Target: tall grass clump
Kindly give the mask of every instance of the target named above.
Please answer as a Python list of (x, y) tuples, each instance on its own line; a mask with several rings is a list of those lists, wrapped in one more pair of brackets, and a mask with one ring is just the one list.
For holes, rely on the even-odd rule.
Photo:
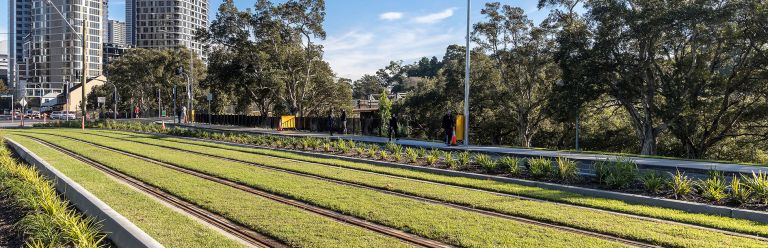
[(570, 182), (574, 181), (578, 178), (577, 171), (578, 173), (577, 165), (575, 161), (564, 158), (557, 158), (556, 162), (557, 162), (558, 171), (557, 172), (559, 179), (565, 182)]
[(727, 197), (726, 189), (726, 185), (724, 176), (722, 172), (715, 170), (711, 170), (707, 173), (709, 174), (708, 178), (703, 180), (699, 180), (696, 184), (696, 189), (701, 196), (706, 199), (710, 201), (719, 202)]
[(417, 151), (417, 150), (414, 149), (409, 147), (410, 148), (406, 148), (405, 153), (407, 158), (410, 163), (414, 163), (414, 164), (418, 162), (419, 155)]
[(684, 198), (691, 193), (693, 181), (686, 175), (678, 170), (673, 176), (669, 186), (675, 199), (679, 199)]
[(440, 153), (438, 150), (434, 149), (432, 149), (426, 156), (425, 158), (427, 165), (431, 165), (430, 166), (434, 165), (439, 161), (440, 157)]
[(66, 201), (59, 198), (51, 182), (42, 177), (35, 169), (19, 163), (10, 157), (10, 153), (3, 145), (0, 149), (0, 190), (4, 196), (11, 200), (12, 204), (19, 208), (24, 216), (15, 226), (25, 232), (27, 246), (62, 247), (101, 247), (105, 245), (104, 241), (106, 236), (100, 232), (100, 228), (94, 219), (84, 217), (74, 210)]
[(740, 206), (746, 203), (750, 200), (752, 194), (752, 190), (747, 186), (741, 183), (741, 179), (734, 175), (731, 180), (729, 194), (729, 198), (731, 202), (739, 206)]
[(657, 194), (661, 192), (664, 188), (666, 183), (666, 178), (663, 174), (655, 172), (648, 172), (643, 175), (640, 179), (646, 191), (653, 194)]
[(499, 160), (499, 163), (510, 175), (515, 176), (519, 174), (520, 174), (520, 169), (519, 165), (522, 159), (510, 157), (506, 156), (508, 157), (504, 157)]
[(551, 176), (554, 171), (552, 167), (552, 161), (548, 159), (544, 158), (529, 158), (527, 161), (528, 170), (531, 175), (536, 178), (543, 178)]
[(633, 184), (637, 178), (639, 171), (636, 164), (632, 160), (622, 158), (622, 159), (594, 162), (595, 173), (599, 183), (606, 184), (609, 188), (620, 189), (626, 188)]
[(463, 151), (465, 152), (459, 152), (457, 155), (458, 161), (460, 166), (459, 169), (462, 170), (469, 168), (469, 167), (471, 160), (471, 154), (467, 151)]
[(768, 204), (768, 174), (761, 172), (757, 174), (753, 172), (751, 178), (746, 178), (745, 183), (749, 188), (752, 192), (753, 197), (758, 201), (764, 204)]
[(475, 159), (476, 163), (482, 167), (486, 172), (491, 173), (495, 172), (497, 168), (497, 161), (492, 158), (488, 155), (484, 154), (477, 154), (476, 156), (475, 154)]

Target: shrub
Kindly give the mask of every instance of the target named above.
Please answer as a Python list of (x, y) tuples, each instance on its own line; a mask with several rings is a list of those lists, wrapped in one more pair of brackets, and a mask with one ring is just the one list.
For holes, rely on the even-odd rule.
[(389, 160), (389, 156), (387, 151), (385, 150), (381, 150), (380, 153), (380, 159), (383, 160)]
[(672, 190), (673, 196), (677, 199), (683, 198), (691, 193), (692, 187), (692, 179), (691, 179), (683, 173), (677, 170), (672, 179), (669, 186)]
[(361, 156), (363, 156), (365, 152), (365, 148), (361, 147), (356, 147), (354, 150), (356, 154), (356, 155)]
[(395, 162), (398, 162), (402, 160), (402, 153), (398, 152), (394, 152), (393, 151), (392, 156)]
[(521, 159), (510, 157), (504, 157), (499, 160), (499, 162), (507, 171), (510, 175), (517, 175), (520, 173), (520, 169), (519, 164), (521, 160)]
[(462, 166), (458, 169), (464, 169), (468, 168), (471, 158), (471, 154), (467, 151), (462, 152), (458, 153), (458, 157), (459, 165)]
[(427, 152), (425, 148), (421, 147), (420, 149), (419, 147), (417, 154), (418, 152), (418, 157), (425, 158), (427, 157)]
[(330, 143), (324, 143), (323, 145), (323, 149), (325, 152), (329, 152), (332, 151), (332, 144)]
[(350, 149), (346, 142), (342, 139), (338, 139), (337, 144), (336, 146), (338, 151), (339, 151), (343, 154), (347, 154), (350, 150)]
[(619, 160), (607, 161), (599, 161), (594, 164), (595, 169), (595, 173), (599, 183), (603, 183), (611, 188), (620, 189), (629, 187), (636, 179), (638, 174), (637, 165), (632, 161), (628, 159), (617, 159)]
[(726, 185), (723, 179), (719, 177), (711, 177), (704, 180), (699, 180), (696, 187), (700, 195), (706, 199), (715, 202), (719, 202), (727, 196), (726, 191)]
[(448, 151), (444, 151), (442, 156), (445, 164), (450, 168), (455, 170), (458, 169), (458, 161), (454, 159), (453, 152)]
[(745, 183), (749, 188), (752, 192), (752, 194), (756, 200), (764, 204), (768, 204), (768, 174), (762, 172), (755, 174), (753, 171), (752, 178), (745, 179)]
[(414, 163), (414, 164), (418, 162), (419, 155), (417, 151), (417, 150), (414, 149), (409, 147), (410, 148), (406, 148), (405, 153), (410, 163)]
[(357, 148), (357, 146), (356, 142), (352, 141), (354, 140), (349, 140), (348, 143), (349, 148), (353, 150)]
[(553, 171), (552, 164), (551, 160), (544, 158), (538, 158), (536, 159), (530, 158), (527, 160), (528, 170), (533, 177), (538, 178), (542, 178), (547, 177), (551, 175)]
[(642, 182), (645, 190), (650, 193), (657, 194), (665, 187), (666, 179), (662, 174), (655, 172), (651, 172), (644, 174), (641, 178)]
[(426, 161), (427, 165), (435, 165), (439, 160), (440, 156), (438, 151), (433, 149), (426, 157)]
[(730, 201), (740, 206), (748, 202), (749, 202), (752, 193), (751, 189), (747, 186), (741, 183), (740, 178), (734, 175), (731, 181), (729, 195)]
[(557, 158), (556, 163), (557, 161), (558, 169), (558, 173), (559, 179), (566, 182), (570, 182), (576, 179), (577, 177), (577, 171), (578, 171), (576, 162), (572, 160), (570, 160), (566, 158)]
[(378, 152), (378, 148), (380, 148), (376, 145), (370, 145), (368, 149), (368, 157), (371, 158), (375, 158)]
[(488, 155), (484, 154), (479, 154), (475, 155), (475, 161), (487, 172), (492, 173), (490, 172), (495, 172), (497, 167), (497, 161), (492, 158)]

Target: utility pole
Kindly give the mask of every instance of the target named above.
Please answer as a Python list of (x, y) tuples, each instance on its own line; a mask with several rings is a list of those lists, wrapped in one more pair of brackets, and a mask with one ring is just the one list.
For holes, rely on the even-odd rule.
[(162, 112), (161, 108), (162, 110), (161, 103), (161, 92), (159, 87), (158, 89), (158, 118), (161, 118), (162, 116)]
[(464, 108), (464, 120), (463, 145), (468, 147), (469, 143), (469, 105), (470, 83), (470, 24), (471, 4), (471, 0), (467, 0), (467, 15), (466, 38), (466, 46), (465, 79), (465, 85)]
[(81, 102), (82, 116), (85, 118), (87, 115), (87, 110), (86, 105), (87, 101), (86, 90), (86, 85), (88, 74), (88, 68), (87, 53), (88, 49), (87, 42), (88, 38), (87, 33), (87, 17), (84, 16), (82, 26), (82, 60), (81, 91), (82, 95)]

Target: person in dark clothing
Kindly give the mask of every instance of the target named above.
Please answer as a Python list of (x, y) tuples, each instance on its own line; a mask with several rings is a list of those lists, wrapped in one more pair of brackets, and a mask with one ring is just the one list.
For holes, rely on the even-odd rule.
[(328, 129), (331, 137), (332, 136), (333, 136), (334, 129), (334, 125), (333, 110), (331, 110), (328, 115), (327, 120)]
[(447, 113), (443, 116), (442, 121), (442, 127), (444, 131), (444, 140), (446, 145), (450, 145), (450, 143), (452, 135), (453, 130), (451, 121), (452, 117), (451, 117), (450, 113)]
[(389, 142), (392, 142), (392, 137), (394, 136), (397, 142), (400, 139), (397, 137), (398, 123), (398, 118), (397, 114), (393, 114), (389, 121)]
[(342, 126), (342, 134), (346, 134), (347, 132), (347, 116), (345, 110), (342, 110), (340, 117), (340, 121)]

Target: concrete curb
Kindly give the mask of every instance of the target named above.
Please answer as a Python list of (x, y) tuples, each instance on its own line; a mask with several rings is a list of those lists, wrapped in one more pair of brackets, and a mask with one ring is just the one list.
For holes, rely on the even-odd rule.
[(59, 192), (72, 204), (85, 215), (94, 217), (102, 226), (103, 231), (107, 233), (109, 239), (119, 247), (164, 247), (161, 244), (123, 216), (103, 202), (80, 185), (62, 173), (32, 152), (18, 143), (6, 137), (8, 144), (23, 160), (37, 168), (41, 174), (48, 178), (53, 182), (56, 189)]
[(660, 207), (679, 210), (691, 213), (697, 213), (714, 215), (748, 220), (768, 224), (768, 212), (742, 209), (669, 199), (602, 190), (543, 182), (466, 172), (435, 168), (372, 160), (320, 153), (265, 147), (214, 140), (169, 135), (152, 133), (145, 133), (154, 135), (200, 141), (210, 142), (219, 144), (230, 145), (247, 148), (266, 149), (322, 158), (329, 158), (347, 161), (365, 163), (388, 167), (406, 169), (443, 175), (449, 176), (470, 178), (484, 180), (491, 180), (501, 182), (568, 192), (593, 197), (604, 198), (623, 201), (627, 203)]

